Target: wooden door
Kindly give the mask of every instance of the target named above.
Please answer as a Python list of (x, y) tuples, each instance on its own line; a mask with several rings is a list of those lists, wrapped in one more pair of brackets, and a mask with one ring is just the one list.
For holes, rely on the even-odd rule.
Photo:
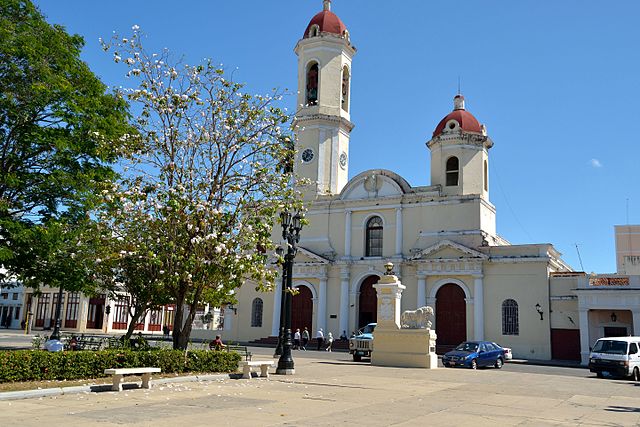
[(466, 340), (466, 307), (464, 290), (455, 284), (450, 283), (441, 287), (436, 294), (436, 309), (435, 307), (436, 322), (437, 344), (440, 346), (455, 346)]
[(362, 328), (369, 323), (377, 322), (377, 296), (376, 291), (373, 285), (377, 283), (380, 277), (374, 275), (366, 278), (360, 286), (359, 305), (358, 329)]
[(292, 303), (292, 316), (291, 320), (292, 332), (295, 332), (296, 328), (299, 328), (302, 332), (306, 326), (311, 333), (313, 326), (312, 322), (313, 320), (313, 299), (311, 290), (306, 286), (302, 285), (298, 287), (298, 294), (293, 296)]

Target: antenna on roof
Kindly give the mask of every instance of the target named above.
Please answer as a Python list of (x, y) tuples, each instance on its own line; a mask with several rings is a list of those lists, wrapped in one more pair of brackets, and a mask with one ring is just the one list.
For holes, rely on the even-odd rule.
[(583, 265), (581, 257), (579, 250), (578, 245), (576, 242), (575, 245), (577, 253), (581, 267), (581, 270), (584, 271), (585, 271)]
[(626, 224), (629, 225), (629, 198), (626, 198)]

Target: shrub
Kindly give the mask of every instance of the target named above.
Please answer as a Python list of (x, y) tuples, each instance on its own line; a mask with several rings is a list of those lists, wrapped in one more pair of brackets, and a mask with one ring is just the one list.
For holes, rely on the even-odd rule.
[(232, 372), (236, 370), (241, 357), (236, 353), (196, 350), (187, 352), (180, 350), (170, 350), (134, 351), (126, 349), (119, 350), (50, 352), (35, 350), (0, 351), (0, 382), (36, 381), (41, 380), (71, 380), (104, 377), (104, 369), (150, 366), (161, 368), (163, 373), (205, 372)]

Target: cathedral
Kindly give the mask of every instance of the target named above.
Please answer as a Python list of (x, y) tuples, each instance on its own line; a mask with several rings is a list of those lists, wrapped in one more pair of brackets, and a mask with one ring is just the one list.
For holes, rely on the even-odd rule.
[[(298, 105), (302, 106), (295, 116), (297, 155), (294, 168), (308, 211), (305, 215), (310, 223), (303, 228), (293, 270), (293, 284), (298, 292), (293, 298), (292, 329), (308, 327), (313, 336), (319, 328), (336, 336), (354, 331), (376, 320), (376, 294), (373, 286), (384, 273), (384, 263), (393, 262), (395, 273), (406, 287), (401, 298), (402, 311), (428, 305), (435, 309), (435, 327), (440, 352), (465, 340), (489, 340), (511, 348), (514, 357), (580, 359), (580, 335), (578, 325), (570, 320), (578, 318), (576, 298), (567, 286), (555, 286), (552, 278), (573, 273), (550, 243), (513, 245), (496, 233), (496, 207), (491, 202), (488, 170), (493, 143), (487, 130), (466, 107), (462, 94), (454, 95), (452, 109), (432, 121), (435, 125), (425, 148), (431, 153), (430, 185), (414, 187), (398, 173), (383, 169), (365, 170), (349, 178), (349, 155), (350, 133), (354, 126), (350, 119), (352, 62), (357, 55), (347, 27), (331, 9), (331, 1), (325, 0), (321, 11), (311, 19), (294, 49), (298, 59)], [(238, 307), (225, 313), (225, 339), (249, 341), (279, 334), (281, 287), (272, 293), (261, 293), (248, 283), (237, 291)], [(276, 225), (273, 233), (274, 241), (280, 245), (280, 227)]]

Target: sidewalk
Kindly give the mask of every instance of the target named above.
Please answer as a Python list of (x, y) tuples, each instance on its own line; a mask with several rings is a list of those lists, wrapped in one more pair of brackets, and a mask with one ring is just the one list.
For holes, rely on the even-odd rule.
[[(456, 425), (491, 426), (612, 425), (631, 426), (640, 424), (640, 386), (629, 381), (603, 380), (594, 377), (569, 376), (490, 369), (438, 369), (434, 370), (380, 367), (362, 363), (353, 363), (347, 355), (337, 355), (331, 360), (309, 353), (296, 358), (295, 375), (246, 380), (225, 377), (193, 382), (158, 383), (150, 390), (138, 389), (115, 392), (84, 393), (0, 402), (0, 426), (34, 427), (66, 425), (137, 426), (203, 426), (207, 425), (260, 426), (290, 425), (301, 426), (348, 425), (357, 426), (447, 426)], [(258, 359), (268, 359), (264, 354)]]

